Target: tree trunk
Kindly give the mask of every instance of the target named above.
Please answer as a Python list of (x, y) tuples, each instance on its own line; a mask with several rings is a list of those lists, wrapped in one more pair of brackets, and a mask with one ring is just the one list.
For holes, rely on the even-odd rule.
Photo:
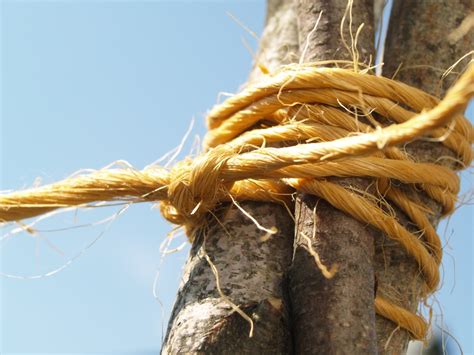
[[(456, 79), (456, 75), (449, 75), (440, 86), (441, 74), (471, 49), (474, 42), (474, 31), (470, 32), (455, 42), (450, 40), (449, 36), (472, 10), (472, 0), (451, 0), (394, 0), (390, 22), (385, 46), (383, 75), (389, 77), (396, 75), (396, 79), (438, 96), (443, 96), (446, 90)], [(382, 235), (381, 238), (376, 238), (376, 256), (375, 263), (376, 275), (380, 286), (379, 291), (385, 298), (414, 312), (418, 306), (423, 282), (419, 270), (419, 265), (402, 249), (397, 244)], [(377, 335), (379, 351), (394, 354), (405, 353), (410, 337), (406, 331), (397, 329), (397, 325), (377, 315)], [(447, 159), (437, 161), (441, 156), (454, 157), (454, 153), (441, 144), (423, 141), (416, 141), (405, 146), (406, 150), (416, 160), (422, 162), (433, 162), (454, 168), (453, 160)], [(441, 206), (422, 193), (415, 193), (420, 201), (431, 209), (434, 213), (428, 217), (435, 228), (441, 215)], [(412, 222), (399, 212), (399, 219), (407, 221), (403, 224), (407, 226)]]
[[(374, 289), (375, 282), (373, 264), (375, 231), (332, 206), (325, 201), (314, 196), (302, 193), (297, 197), (296, 206), (295, 253), (289, 273), (293, 331), (296, 354), (372, 354), (377, 352), (375, 333)], [(347, 0), (298, 0), (297, 5), (300, 51), (307, 47), (303, 58), (305, 62), (337, 59), (352, 60), (353, 56), (342, 44), (340, 36), (340, 25), (347, 6)], [(352, 30), (355, 35), (359, 25), (364, 22), (364, 29), (358, 39), (359, 61), (369, 64), (369, 57), (374, 54), (373, 4), (369, 1), (354, 1), (352, 12)], [(312, 249), (316, 251), (327, 267), (337, 264), (339, 269), (333, 278), (327, 278), (316, 268), (314, 257), (308, 249), (308, 238), (310, 238)], [(340, 184), (366, 189), (367, 185), (366, 179), (338, 179)], [(347, 29), (349, 20), (349, 13), (346, 20), (345, 36), (350, 45), (350, 34)], [(311, 32), (322, 10), (321, 18), (315, 33)]]
[[(214, 213), (215, 218), (210, 217), (208, 225), (195, 232), (193, 244), (170, 320), (162, 350), (163, 354), (189, 353), (228, 354), (260, 353), (265, 354), (287, 354), (292, 352), (292, 348), (287, 308), (288, 304), (283, 285), (284, 275), (291, 261), (294, 223), (286, 209), (273, 203), (244, 202), (240, 205), (262, 225), (268, 228), (276, 227), (279, 232), (266, 241), (260, 240), (264, 233), (235, 206), (227, 204)], [(269, 0), (267, 18), (254, 69), (250, 76), (250, 82), (262, 75), (258, 65), (263, 65), (271, 71), (282, 64), (292, 62), (298, 51), (296, 24), (291, 0)], [(245, 313), (252, 318), (254, 325), (253, 337), (249, 338), (249, 322), (231, 308), (218, 292), (216, 286), (216, 278), (206, 258), (206, 252), (217, 270), (222, 292)]]

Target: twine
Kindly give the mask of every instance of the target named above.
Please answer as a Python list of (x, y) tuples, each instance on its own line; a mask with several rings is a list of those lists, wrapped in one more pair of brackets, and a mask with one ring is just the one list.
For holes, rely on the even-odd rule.
[[(359, 221), (372, 225), (400, 244), (416, 261), (424, 278), (422, 297), (426, 297), (436, 290), (439, 282), (439, 266), (443, 255), (440, 240), (428, 218), (429, 208), (394, 184), (392, 180), (423, 190), (429, 197), (441, 205), (443, 216), (453, 212), (459, 187), (459, 179), (454, 171), (471, 165), (474, 128), (462, 115), (470, 98), (474, 93), (474, 65), (470, 66), (442, 101), (424, 92), (394, 80), (339, 68), (320, 68), (313, 64), (286, 66), (217, 106), (208, 115), (209, 131), (205, 138), (206, 151), (193, 159), (185, 159), (169, 169), (153, 165), (139, 172), (131, 167), (104, 169), (74, 177), (46, 186), (0, 195), (0, 223), (18, 221), (62, 208), (74, 206), (83, 207), (99, 201), (118, 201), (130, 202), (159, 201), (162, 215), (173, 223), (185, 226), (191, 240), (194, 229), (203, 224), (207, 213), (223, 201), (242, 200), (273, 201), (279, 203), (291, 203), (290, 195), (296, 190), (320, 197)], [(440, 142), (458, 156), (453, 169), (432, 163), (418, 162), (397, 146), (422, 137)], [(424, 339), (428, 326), (423, 318), (377, 295), (375, 299), (375, 311), (408, 331), (416, 339)], [(330, 182), (330, 177), (373, 177), (378, 191), (373, 195)], [(423, 240), (401, 224), (383, 201), (387, 200), (398, 206), (423, 234)], [(382, 128), (382, 120), (396, 123)], [(263, 128), (253, 129), (258, 124)]]

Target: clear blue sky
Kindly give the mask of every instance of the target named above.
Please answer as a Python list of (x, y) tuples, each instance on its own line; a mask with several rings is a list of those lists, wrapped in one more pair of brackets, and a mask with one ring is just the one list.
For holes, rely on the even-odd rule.
[[(99, 168), (123, 158), (139, 169), (154, 161), (177, 145), (195, 116), (196, 122), (193, 134), (204, 135), (204, 114), (216, 101), (218, 92), (235, 92), (245, 80), (251, 66), (251, 57), (240, 39), (244, 37), (255, 47), (255, 40), (225, 14), (229, 11), (258, 33), (262, 30), (265, 7), (263, 1), (235, 2), (212, 1), (199, 2), (65, 1), (2, 1), (1, 6), (1, 93), (0, 148), (1, 190), (30, 187), (39, 176), (44, 184), (55, 181), (83, 168)], [(113, 223), (100, 240), (67, 268), (51, 277), (33, 280), (1, 279), (0, 353), (45, 353), (148, 354), (157, 353), (175, 295), (187, 248), (166, 258), (162, 266), (158, 291), (163, 307), (153, 298), (152, 283), (160, 261), (160, 244), (172, 228), (150, 204), (134, 205)], [(468, 353), (472, 353), (472, 270), (472, 207), (464, 207), (452, 218), (447, 235), (451, 240), (444, 263), (444, 287), (438, 295), (446, 324)], [(24, 276), (42, 274), (58, 268), (82, 250), (105, 229), (101, 226), (41, 233), (42, 240), (22, 234), (0, 245), (2, 272)], [(40, 229), (56, 228), (96, 221), (111, 215), (118, 209), (97, 210), (60, 215), (40, 225)], [(47, 240), (58, 247), (64, 256), (48, 247)], [(465, 179), (464, 190), (470, 188)]]

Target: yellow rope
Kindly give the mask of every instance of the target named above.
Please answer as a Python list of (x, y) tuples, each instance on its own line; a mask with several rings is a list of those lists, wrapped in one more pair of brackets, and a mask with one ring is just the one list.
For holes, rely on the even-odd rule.
[[(185, 226), (190, 232), (202, 223), (204, 216), (221, 201), (238, 200), (257, 200), (290, 203), (289, 195), (296, 190), (307, 192), (325, 199), (334, 206), (357, 219), (378, 228), (402, 246), (416, 261), (425, 280), (424, 297), (436, 290), (439, 280), (439, 269), (442, 253), (440, 240), (426, 215), (432, 212), (405, 191), (390, 184), (392, 179), (425, 191), (427, 195), (441, 205), (445, 215), (453, 211), (459, 189), (459, 179), (452, 169), (432, 163), (417, 162), (397, 146), (422, 137), (437, 139), (456, 154), (455, 170), (471, 165), (474, 129), (462, 115), (469, 100), (474, 95), (474, 64), (470, 67), (441, 101), (426, 93), (394, 80), (337, 68), (320, 68), (312, 64), (286, 66), (213, 109), (208, 116), (209, 131), (205, 139), (206, 152), (193, 159), (181, 161), (170, 169), (152, 166), (140, 171), (129, 167), (104, 169), (70, 178), (47, 186), (0, 195), (0, 222), (6, 223), (36, 216), (60, 208), (86, 205), (100, 201), (124, 201), (128, 202), (159, 201), (162, 214), (171, 222)], [(377, 295), (375, 302), (376, 312), (409, 331), (415, 339), (423, 339), (428, 328), (424, 319)], [(377, 193), (373, 196), (330, 182), (329, 177), (371, 176), (376, 181)], [(401, 225), (382, 201), (386, 200), (397, 205), (423, 233), (423, 239)], [(380, 116), (396, 123), (382, 128)], [(261, 128), (253, 129), (259, 123)]]

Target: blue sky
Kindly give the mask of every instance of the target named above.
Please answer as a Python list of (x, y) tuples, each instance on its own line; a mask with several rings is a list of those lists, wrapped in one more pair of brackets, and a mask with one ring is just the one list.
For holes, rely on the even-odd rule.
[[(191, 139), (184, 152), (189, 151), (195, 134), (204, 135), (204, 113), (216, 103), (218, 92), (235, 92), (245, 80), (251, 67), (251, 56), (241, 41), (243, 36), (254, 48), (257, 42), (225, 13), (230, 12), (259, 34), (262, 30), (265, 7), (263, 1), (154, 2), (104, 1), (2, 1), (1, 6), (1, 50), (0, 191), (31, 186), (38, 177), (43, 184), (61, 179), (82, 168), (100, 168), (120, 158), (141, 169), (178, 145), (194, 116), (196, 122)], [(80, 252), (86, 251), (68, 267), (52, 276), (33, 280), (1, 278), (0, 353), (11, 353), (114, 353), (148, 354), (158, 352), (188, 248), (165, 258), (161, 264), (160, 245), (171, 228), (151, 204), (134, 205), (107, 227), (103, 225), (41, 233), (41, 239), (22, 234), (0, 245), (2, 272), (23, 276), (44, 274), (61, 266)], [(452, 219), (446, 234), (450, 240), (444, 263), (444, 286), (438, 295), (446, 324), (468, 353), (472, 352), (472, 226), (473, 208), (464, 206)], [(94, 222), (118, 212), (116, 208), (57, 215), (37, 227), (43, 230)], [(153, 297), (152, 287), (156, 270), (161, 265), (157, 292), (161, 303)], [(97, 236), (102, 236), (91, 248), (85, 249)], [(185, 239), (181, 237), (173, 245), (179, 246)], [(55, 245), (59, 250), (48, 247), (48, 242)], [(470, 187), (465, 178), (464, 191)]]

